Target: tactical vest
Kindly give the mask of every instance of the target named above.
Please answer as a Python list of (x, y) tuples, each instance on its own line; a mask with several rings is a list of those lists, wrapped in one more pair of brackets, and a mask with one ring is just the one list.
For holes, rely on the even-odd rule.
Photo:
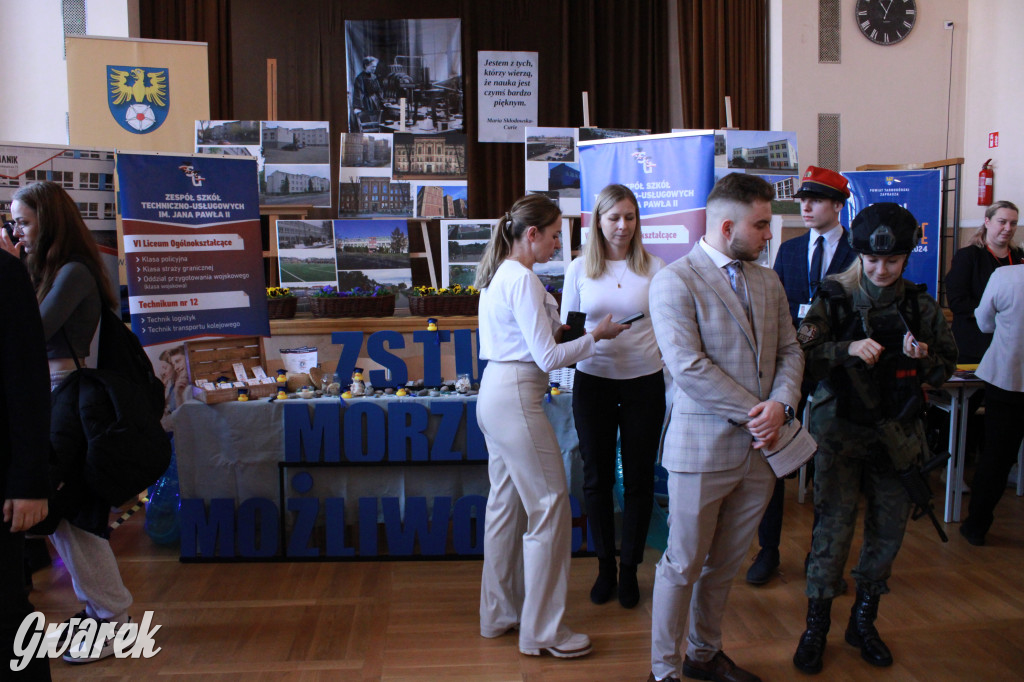
[(904, 281), (904, 294), (902, 298), (883, 308), (873, 308), (866, 294), (860, 286), (850, 297), (838, 282), (827, 280), (822, 285), (821, 294), (829, 299), (831, 323), (837, 341), (854, 341), (871, 338), (884, 347), (876, 365), (869, 366), (859, 358), (851, 357), (843, 365), (832, 370), (827, 380), (836, 399), (836, 416), (860, 425), (873, 426), (888, 420), (907, 422), (920, 416), (924, 406), (916, 360), (903, 354), (903, 338), (907, 331), (919, 339), (921, 315), (919, 295), (927, 287)]

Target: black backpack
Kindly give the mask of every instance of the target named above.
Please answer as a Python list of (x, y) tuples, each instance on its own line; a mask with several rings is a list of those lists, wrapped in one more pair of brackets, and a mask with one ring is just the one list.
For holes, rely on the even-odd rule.
[(158, 422), (165, 408), (165, 386), (155, 374), (150, 360), (137, 336), (125, 326), (115, 313), (106, 306), (102, 306), (100, 325), (100, 335), (97, 362), (97, 369), (115, 372), (140, 387), (147, 403), (151, 407)]
[(51, 478), (55, 486), (61, 481), (74, 486), (82, 483), (87, 492), (99, 497), (107, 506), (119, 506), (157, 481), (169, 467), (172, 449), (170, 441), (160, 422), (164, 407), (164, 386), (155, 375), (150, 361), (138, 339), (105, 305), (101, 314), (97, 368), (78, 368), (52, 394), (51, 443), (56, 451)]

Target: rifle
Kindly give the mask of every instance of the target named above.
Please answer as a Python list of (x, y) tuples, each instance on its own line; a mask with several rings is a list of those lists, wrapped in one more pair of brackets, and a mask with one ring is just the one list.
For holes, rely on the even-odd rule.
[(922, 465), (909, 467), (897, 473), (914, 507), (911, 517), (915, 521), (926, 515), (929, 517), (942, 542), (948, 542), (948, 537), (941, 526), (935, 514), (932, 499), (933, 495), (928, 484), (926, 476), (932, 471), (944, 465), (950, 457), (949, 452), (942, 452), (932, 456), (929, 460)]

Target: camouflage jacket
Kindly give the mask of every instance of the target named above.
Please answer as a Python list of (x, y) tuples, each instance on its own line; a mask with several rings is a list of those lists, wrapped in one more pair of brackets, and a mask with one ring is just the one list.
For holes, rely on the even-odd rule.
[[(912, 429), (923, 407), (921, 384), (941, 386), (955, 370), (957, 349), (949, 327), (940, 308), (923, 287), (902, 279), (886, 289), (863, 285), (853, 292), (845, 292), (835, 281), (823, 286), (799, 328), (797, 336), (805, 353), (807, 379), (818, 385), (813, 393), (808, 428), (817, 439), (840, 435), (847, 440), (884, 442), (893, 422)], [(870, 336), (885, 348), (876, 366), (870, 367), (848, 352), (850, 343)], [(902, 351), (902, 337), (909, 329), (917, 341), (928, 344), (928, 358), (909, 359)], [(874, 299), (866, 289), (873, 289)]]

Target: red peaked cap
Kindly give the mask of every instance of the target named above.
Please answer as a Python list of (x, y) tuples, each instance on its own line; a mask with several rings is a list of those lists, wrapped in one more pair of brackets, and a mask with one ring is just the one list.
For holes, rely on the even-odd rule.
[(799, 191), (794, 194), (794, 198), (813, 197), (821, 197), (838, 201), (845, 202), (850, 196), (847, 179), (838, 173), (828, 169), (812, 166), (808, 166), (805, 171)]

